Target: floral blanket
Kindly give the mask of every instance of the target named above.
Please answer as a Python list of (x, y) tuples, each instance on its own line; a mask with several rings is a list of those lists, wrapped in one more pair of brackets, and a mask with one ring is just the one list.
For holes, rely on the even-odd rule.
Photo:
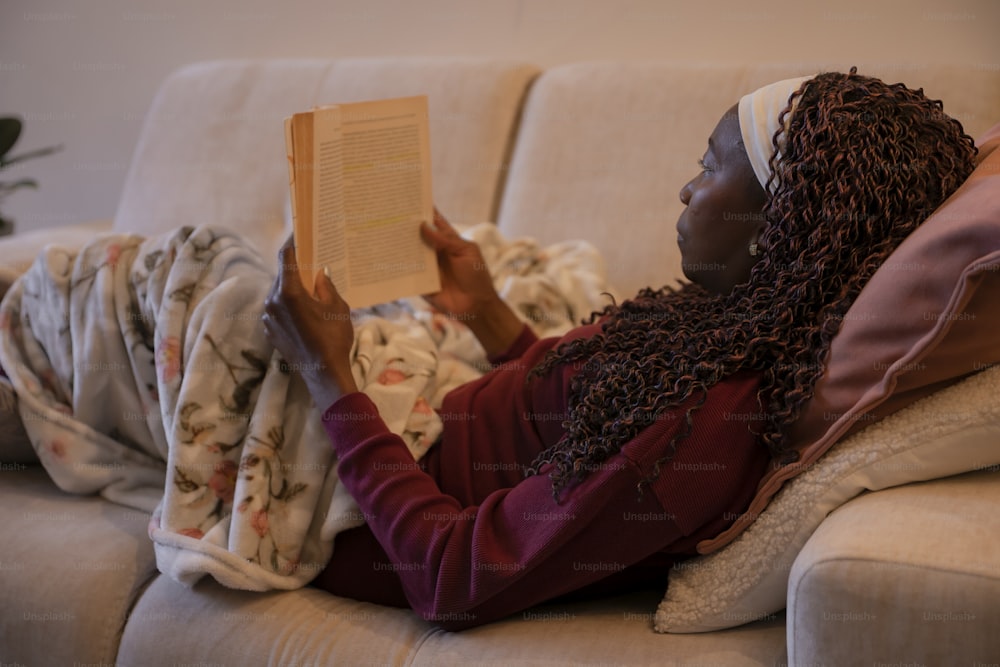
[[(11, 289), (0, 307), (0, 360), (18, 394), (20, 413), (37, 454), (54, 482), (66, 492), (101, 495), (114, 502), (153, 512), (149, 528), (160, 571), (190, 585), (208, 573), (226, 586), (251, 590), (290, 589), (305, 585), (329, 562), (336, 533), (364, 521), (357, 506), (337, 480), (335, 461), (317, 410), (298, 375), (269, 346), (260, 318), (276, 267), (247, 247), (235, 233), (212, 227), (185, 228), (166, 236), (146, 239), (126, 234), (98, 237), (77, 252), (49, 245)], [(354, 372), (362, 390), (371, 396), (390, 429), (402, 436), (416, 459), (434, 443), (443, 428), (434, 409), (449, 390), (477, 376), (486, 368), (481, 349), (464, 324), (430, 311), (421, 299), (413, 299), (355, 312)], [(604, 264), (591, 246), (577, 241), (544, 248), (529, 240), (506, 242), (491, 224), (469, 228), (464, 235), (479, 242), (501, 294), (543, 335), (558, 335), (607, 302)]]

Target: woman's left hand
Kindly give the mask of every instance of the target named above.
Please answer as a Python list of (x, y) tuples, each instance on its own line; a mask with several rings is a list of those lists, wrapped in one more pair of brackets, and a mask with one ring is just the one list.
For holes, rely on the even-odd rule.
[(263, 321), (268, 338), (292, 369), (298, 371), (305, 381), (314, 400), (321, 409), (325, 409), (342, 396), (359, 390), (354, 380), (349, 356), (353, 342), (354, 332), (348, 304), (343, 300), (330, 280), (323, 272), (317, 274), (314, 297), (307, 292), (301, 281), (292, 238), (288, 239), (279, 252), (280, 271), (265, 302)]

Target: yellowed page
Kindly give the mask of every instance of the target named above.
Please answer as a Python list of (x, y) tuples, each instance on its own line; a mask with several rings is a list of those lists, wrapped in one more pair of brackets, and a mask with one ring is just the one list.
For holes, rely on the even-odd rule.
[(348, 252), (346, 283), (335, 282), (351, 307), (362, 307), (403, 297), (438, 291), (440, 285), (435, 253), (420, 239), (419, 224), (433, 219), (430, 165), (430, 153), (426, 96), (340, 105), (343, 148), (343, 201)]
[(297, 259), (303, 283), (312, 294), (316, 274), (326, 266), (337, 289), (352, 307), (364, 307), (404, 297), (437, 291), (441, 285), (434, 251), (420, 239), (419, 224), (433, 219), (430, 162), (430, 152), (426, 96), (420, 96), (318, 107), (286, 119), (286, 142), (289, 147), (289, 165)]
[(316, 273), (328, 266), (335, 284), (344, 284), (346, 280), (344, 217), (342, 189), (343, 169), (341, 160), (340, 111), (338, 107), (330, 106), (295, 114), (286, 121), (286, 143), (288, 147), (293, 226), (296, 249), (296, 257), (302, 282), (309, 292), (313, 293)]
[(311, 180), (307, 175), (311, 172), (312, 138), (312, 113), (302, 113), (285, 119), (285, 131), (286, 149), (289, 173), (290, 202), (293, 221), (293, 235), (296, 248), (296, 259), (303, 284), (308, 286), (311, 275), (302, 268), (314, 264), (312, 253), (312, 211)]
[[(347, 240), (345, 232), (344, 185), (343, 172), (344, 166), (342, 158), (343, 152), (341, 129), (341, 109), (335, 106), (316, 109), (313, 114), (313, 145), (315, 169), (312, 194), (314, 215), (312, 228), (313, 264), (307, 269), (314, 281), (316, 273), (327, 267), (334, 284), (339, 286), (347, 283)], [(309, 282), (308, 289), (312, 294), (314, 282)]]

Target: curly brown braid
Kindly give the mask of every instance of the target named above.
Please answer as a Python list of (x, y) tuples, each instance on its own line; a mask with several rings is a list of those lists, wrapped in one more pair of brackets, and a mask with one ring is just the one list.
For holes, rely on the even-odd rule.
[[(970, 175), (977, 149), (959, 122), (944, 114), (942, 102), (925, 98), (922, 91), (860, 75), (852, 68), (850, 73), (823, 73), (804, 83), (791, 99), (800, 98), (786, 130), (779, 129), (772, 140), (783, 149), (771, 162), (771, 193), (763, 210), (768, 223), (758, 243), (764, 257), (754, 265), (749, 281), (725, 295), (714, 295), (696, 284), (641, 290), (635, 298), (593, 314), (590, 322), (604, 316), (601, 332), (593, 337), (576, 339), (550, 352), (531, 373), (542, 374), (561, 364), (576, 362), (583, 369), (573, 377), (566, 435), (557, 443), (540, 454), (526, 472), (532, 476), (549, 463), (554, 497), (611, 456), (666, 411), (685, 406), (687, 429), (676, 436), (646, 483), (651, 482), (685, 436), (709, 389), (732, 373), (747, 370), (760, 374), (759, 400), (769, 413), (763, 431), (755, 435), (776, 460), (786, 464), (798, 458), (784, 434), (812, 395), (832, 339), (858, 293), (894, 249)], [(782, 127), (792, 103), (778, 117)]]

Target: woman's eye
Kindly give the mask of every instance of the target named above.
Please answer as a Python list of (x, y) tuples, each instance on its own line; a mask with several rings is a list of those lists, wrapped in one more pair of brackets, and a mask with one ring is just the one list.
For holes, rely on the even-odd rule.
[(699, 159), (698, 164), (699, 168), (703, 171), (711, 171), (711, 168), (707, 165), (703, 159)]

